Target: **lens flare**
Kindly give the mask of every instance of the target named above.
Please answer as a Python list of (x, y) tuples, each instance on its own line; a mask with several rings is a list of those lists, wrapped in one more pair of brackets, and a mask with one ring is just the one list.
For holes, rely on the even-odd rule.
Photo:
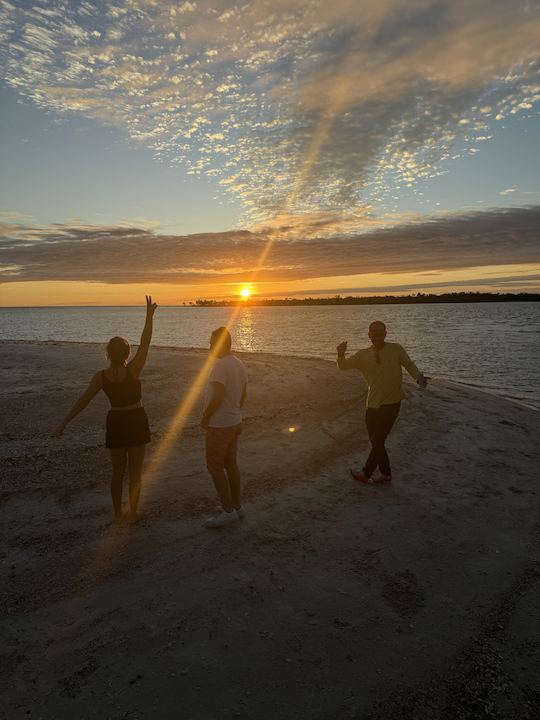
[(297, 424), (292, 424), (288, 426), (281, 429), (282, 434), (291, 435), (298, 433), (301, 428), (301, 425)]
[[(294, 211), (302, 189), (307, 183), (336, 118), (344, 108), (346, 98), (350, 90), (347, 73), (343, 73), (344, 80), (336, 84), (333, 93), (320, 117), (300, 166), (295, 184), (272, 223), (273, 227), (269, 230), (265, 244), (256, 265), (251, 272), (251, 282), (255, 283), (275, 242), (279, 237), (283, 218)], [(213, 359), (210, 354), (189, 390), (177, 407), (175, 414), (164, 436), (152, 456), (146, 468), (142, 486), (141, 499), (148, 494), (159, 475), (160, 470), (168, 457), (173, 444), (180, 437), (187, 420), (201, 393), (212, 364)], [(89, 576), (97, 575), (112, 561), (120, 546), (126, 542), (114, 527), (104, 534), (101, 546), (82, 570), (73, 586), (81, 591)], [(229, 332), (243, 306), (238, 304), (232, 311), (226, 326)], [(240, 293), (242, 298), (247, 299), (251, 293), (250, 286), (244, 286)], [(301, 427), (290, 425), (283, 431), (293, 435)]]
[[(188, 417), (195, 405), (204, 387), (213, 359), (209, 356), (183, 400), (179, 404), (165, 435), (156, 449), (146, 469), (141, 498), (149, 492), (169, 454), (174, 441), (179, 439)], [(322, 114), (312, 137), (311, 142), (300, 168), (295, 186), (285, 201), (283, 210), (290, 211), (296, 203), (302, 188), (307, 182), (336, 117), (342, 109), (348, 88), (342, 83), (336, 90), (328, 106)], [(250, 284), (243, 287), (240, 293), (242, 298), (246, 299), (252, 294), (250, 289), (261, 271), (275, 241), (279, 234), (279, 226), (275, 229), (269, 231), (265, 245), (253, 270)], [(233, 325), (242, 307), (237, 305), (232, 311), (226, 326), (229, 331)], [(293, 433), (298, 430), (298, 426), (290, 426), (286, 432)], [(276, 219), (279, 225), (279, 214)]]

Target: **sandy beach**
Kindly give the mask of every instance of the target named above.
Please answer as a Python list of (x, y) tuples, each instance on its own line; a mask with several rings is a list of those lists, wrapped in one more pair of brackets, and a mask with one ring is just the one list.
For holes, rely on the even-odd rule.
[[(1, 480), (2, 646), (0, 650), (2, 718), (241, 720), (300, 719), (424, 720), (470, 718), (532, 720), (540, 717), (540, 637), (539, 412), (468, 387), (435, 379), (426, 391), (406, 382), (408, 396), (388, 445), (395, 473), (392, 486), (358, 485), (349, 477), (348, 468), (364, 459), (368, 445), (364, 422), (365, 385), (357, 372), (343, 373), (324, 360), (241, 354), (251, 378), (240, 450), (246, 518), (232, 526), (211, 532), (202, 525), (217, 503), (205, 465), (200, 398), (143, 491), (141, 521), (125, 528), (112, 525), (108, 453), (104, 446), (104, 420), (108, 404), (103, 393), (71, 424), (60, 442), (51, 438), (52, 432), (96, 370), (104, 366), (104, 346), (72, 343), (3, 342), (0, 352), (1, 402)], [(152, 348), (143, 377), (143, 398), (154, 437), (147, 457), (159, 450), (172, 418), (206, 358), (205, 350)]]

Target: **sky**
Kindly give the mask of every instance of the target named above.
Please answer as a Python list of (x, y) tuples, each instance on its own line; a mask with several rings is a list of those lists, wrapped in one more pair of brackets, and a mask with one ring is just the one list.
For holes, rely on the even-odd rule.
[(0, 305), (84, 305), (137, 304), (150, 292), (163, 306), (204, 298), (235, 297), (245, 286), (260, 297), (350, 294), (366, 295), (476, 290), (540, 292), (540, 117), (540, 3), (520, 0), (274, 0), (218, 1), (118, 0), (114, 2), (0, 2)]

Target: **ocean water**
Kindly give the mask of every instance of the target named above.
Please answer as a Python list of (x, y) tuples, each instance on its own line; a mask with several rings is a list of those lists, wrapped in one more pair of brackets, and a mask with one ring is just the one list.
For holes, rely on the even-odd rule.
[[(425, 374), (482, 388), (540, 409), (540, 383), (538, 369), (540, 353), (540, 303), (492, 303), (295, 307), (243, 307), (238, 312), (231, 329), (235, 349), (246, 351), (334, 359), (336, 344), (347, 339), (350, 352), (368, 345), (367, 328), (372, 319), (381, 319), (387, 324), (388, 340), (402, 343)], [(0, 339), (105, 342), (112, 336), (120, 335), (137, 344), (144, 321), (145, 307), (78, 308), (0, 308)], [(229, 308), (203, 308), (191, 307), (159, 307), (155, 315), (153, 343), (160, 346), (207, 347), (211, 330), (227, 323), (233, 311)]]

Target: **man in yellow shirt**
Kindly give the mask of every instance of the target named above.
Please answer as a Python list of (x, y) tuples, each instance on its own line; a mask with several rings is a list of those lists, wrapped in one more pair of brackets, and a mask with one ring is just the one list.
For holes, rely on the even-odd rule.
[(402, 386), (402, 366), (421, 387), (426, 387), (428, 378), (422, 374), (400, 344), (385, 342), (386, 334), (386, 326), (381, 320), (370, 323), (368, 335), (372, 343), (371, 347), (360, 350), (349, 358), (344, 357), (348, 346), (346, 341), (337, 346), (337, 365), (342, 370), (359, 369), (368, 385), (367, 406), (365, 419), (371, 444), (371, 451), (361, 474), (350, 469), (351, 477), (362, 482), (371, 482), (372, 475), (378, 466), (381, 473), (380, 482), (391, 482), (392, 476), (388, 455), (385, 446), (385, 441), (399, 413), (401, 401), (405, 396)]

